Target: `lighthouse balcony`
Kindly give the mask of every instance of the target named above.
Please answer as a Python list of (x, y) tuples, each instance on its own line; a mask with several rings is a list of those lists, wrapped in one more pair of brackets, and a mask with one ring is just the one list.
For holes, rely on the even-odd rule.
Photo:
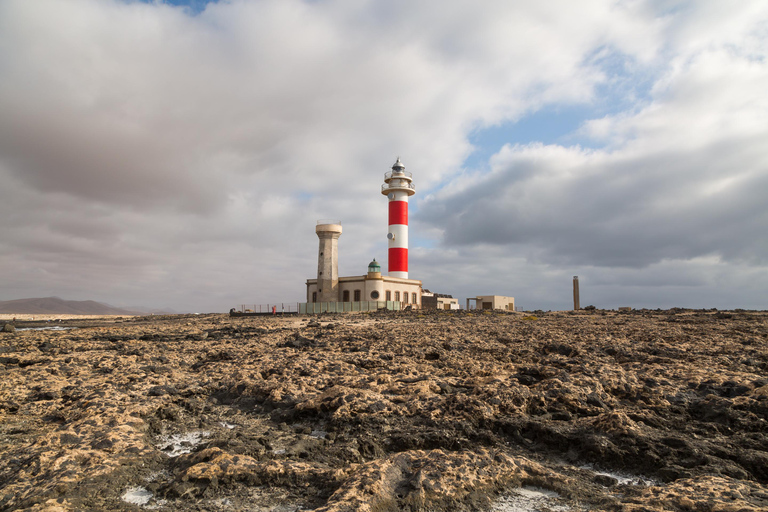
[(381, 190), (382, 194), (386, 195), (392, 191), (404, 191), (411, 195), (415, 194), (415, 184), (404, 180), (393, 180), (393, 182), (383, 184)]
[(407, 171), (390, 171), (385, 173), (384, 177), (384, 181), (387, 182), (392, 179), (404, 179), (409, 181), (412, 180), (412, 173)]

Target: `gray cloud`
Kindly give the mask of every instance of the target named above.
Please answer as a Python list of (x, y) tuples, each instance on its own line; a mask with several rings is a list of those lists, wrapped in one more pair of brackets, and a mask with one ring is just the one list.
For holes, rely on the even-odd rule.
[[(399, 153), (417, 181), (412, 231), (426, 246), (414, 247), (413, 274), (430, 287), (471, 293), (471, 283), (489, 286), (509, 268), (530, 276), (511, 287), (543, 304), (556, 304), (543, 293), (550, 276), (568, 276), (575, 268), (610, 267), (614, 287), (629, 279), (622, 267), (648, 270), (644, 282), (663, 282), (671, 262), (699, 262), (685, 268), (705, 268), (718, 257), (733, 282), (765, 262), (765, 211), (759, 198), (765, 184), (764, 122), (765, 40), (756, 27), (767, 17), (760, 1), (721, 13), (718, 2), (688, 4), (671, 12), (652, 4), (487, 2), (481, 10), (472, 2), (367, 3), (279, 1), (215, 3), (195, 15), (170, 5), (108, 0), (5, 0), (0, 7), (0, 209), (5, 228), (0, 249), (2, 299), (47, 295), (190, 310), (224, 310), (241, 302), (302, 299), (304, 280), (315, 273), (315, 219), (339, 217), (343, 222), (341, 273), (360, 274), (372, 256), (385, 259), (386, 203), (378, 191), (384, 173)], [(626, 71), (654, 82), (650, 104), (634, 103), (628, 111), (585, 123), (582, 133), (606, 146), (595, 150), (538, 145), (505, 147), (492, 159), (490, 173), (471, 175), (460, 166), (473, 149), (467, 138), (473, 130), (519, 119), (547, 105), (588, 104), (617, 79), (606, 55), (626, 65)], [(680, 289), (703, 283), (698, 269)]]
[(535, 259), (554, 264), (643, 267), (668, 259), (690, 259), (714, 254), (724, 261), (766, 265), (766, 237), (757, 236), (768, 219), (763, 191), (768, 189), (768, 151), (763, 141), (768, 137), (768, 126), (758, 121), (768, 115), (762, 86), (768, 79), (768, 67), (742, 58), (723, 59), (721, 55), (701, 55), (692, 60), (686, 70), (674, 70), (664, 91), (638, 114), (604, 118), (585, 127), (610, 139), (610, 147), (594, 150), (539, 145), (507, 146), (493, 158), (493, 171), (461, 180), (461, 185), (430, 198), (421, 209), (422, 220), (445, 228), (443, 242), (446, 246), (482, 243), (527, 246)]

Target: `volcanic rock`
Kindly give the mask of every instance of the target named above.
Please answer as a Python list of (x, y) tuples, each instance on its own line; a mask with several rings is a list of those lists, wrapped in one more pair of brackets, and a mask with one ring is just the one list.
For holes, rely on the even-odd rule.
[(535, 494), (538, 509), (565, 510), (664, 511), (668, 510), (755, 511), (768, 508), (768, 313), (665, 310), (618, 312), (589, 311), (524, 315), (498, 312), (426, 311), (343, 314), (320, 319), (171, 315), (118, 320), (66, 320), (69, 330), (18, 331), (6, 337), (0, 351), (0, 510), (54, 511), (107, 510), (263, 510), (378, 511), (416, 510), (449, 511), (515, 510), (518, 497)]

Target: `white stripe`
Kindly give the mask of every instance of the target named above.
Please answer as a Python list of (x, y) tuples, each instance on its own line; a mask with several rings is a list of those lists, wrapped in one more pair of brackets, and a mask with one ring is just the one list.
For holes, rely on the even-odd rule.
[(401, 224), (389, 225), (389, 233), (392, 233), (394, 236), (394, 240), (388, 240), (388, 248), (408, 248), (408, 226)]

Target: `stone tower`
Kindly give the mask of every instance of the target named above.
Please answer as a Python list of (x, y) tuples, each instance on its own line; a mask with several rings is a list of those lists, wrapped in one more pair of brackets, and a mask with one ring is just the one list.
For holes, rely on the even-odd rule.
[(580, 309), (579, 292), (579, 283), (578, 276), (574, 276), (573, 279), (573, 292), (574, 308), (572, 308), (576, 311)]
[(320, 220), (316, 226), (316, 233), (319, 239), (318, 268), (317, 280), (318, 292), (317, 302), (335, 302), (339, 301), (338, 283), (339, 279), (338, 270), (338, 240), (342, 232), (342, 227), (340, 221), (332, 221)]

